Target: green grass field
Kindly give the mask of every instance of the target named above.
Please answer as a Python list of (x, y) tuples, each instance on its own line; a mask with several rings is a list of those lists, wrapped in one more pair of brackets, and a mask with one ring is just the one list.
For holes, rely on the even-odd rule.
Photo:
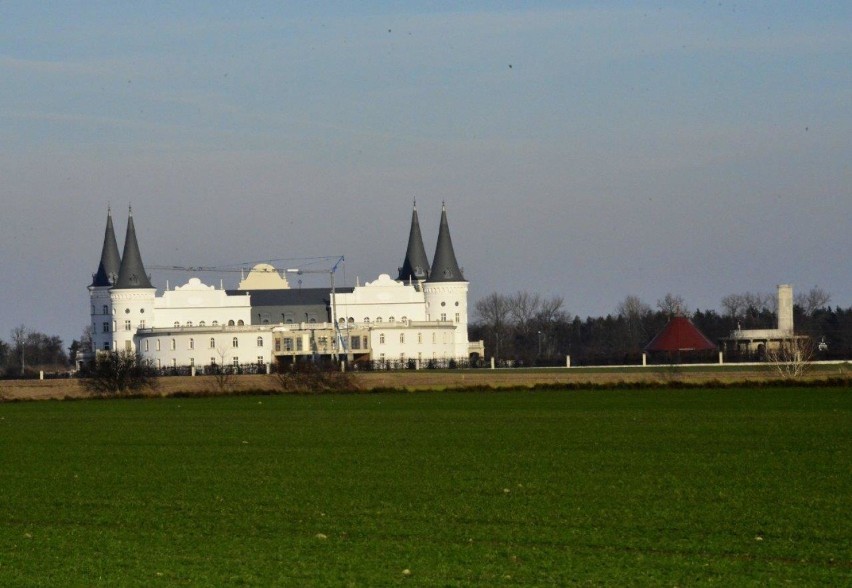
[(0, 584), (9, 586), (230, 585), (669, 585), (850, 585), (852, 578), (852, 391), (840, 388), (449, 393), (193, 398), (0, 404)]

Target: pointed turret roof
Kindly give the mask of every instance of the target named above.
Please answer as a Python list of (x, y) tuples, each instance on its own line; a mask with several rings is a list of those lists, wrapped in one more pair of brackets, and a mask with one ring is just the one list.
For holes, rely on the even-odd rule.
[(397, 280), (402, 281), (422, 281), (427, 279), (429, 270), (429, 263), (423, 243), (415, 201), (413, 210), (409, 237), (405, 259), (402, 267), (399, 268), (399, 274)]
[(687, 318), (682, 316), (674, 316), (646, 347), (644, 351), (666, 351), (670, 352), (689, 351), (704, 351), (716, 349), (715, 345)]
[(121, 260), (115, 236), (111, 213), (108, 207), (108, 215), (100, 261), (97, 272), (93, 276), (92, 287), (98, 287), (111, 286), (116, 282), (120, 268)]
[(153, 288), (144, 267), (138, 245), (135, 230), (132, 214), (132, 210), (129, 211), (127, 230), (118, 278), (113, 288), (120, 289)]
[(442, 204), (442, 212), (438, 238), (435, 253), (428, 280), (428, 282), (462, 282), (466, 281), (463, 276), (456, 259), (451, 239), (449, 230), (445, 205)]

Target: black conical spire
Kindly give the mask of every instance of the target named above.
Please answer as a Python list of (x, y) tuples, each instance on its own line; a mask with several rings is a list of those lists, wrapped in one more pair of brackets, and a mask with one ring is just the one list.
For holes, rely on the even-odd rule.
[(129, 212), (127, 230), (118, 278), (113, 288), (120, 289), (147, 288), (153, 288), (145, 270), (141, 257), (136, 237), (135, 229), (131, 209)]
[(428, 280), (428, 282), (461, 282), (465, 281), (456, 259), (450, 235), (445, 205), (442, 205), (442, 212), (436, 249)]
[(399, 270), (398, 281), (422, 281), (428, 279), (429, 263), (423, 243), (418, 217), (415, 199), (413, 210), (409, 237), (405, 259), (403, 265)]
[(120, 268), (121, 261), (115, 236), (111, 213), (109, 207), (101, 257), (97, 272), (93, 276), (92, 286), (96, 287), (111, 286), (116, 282)]

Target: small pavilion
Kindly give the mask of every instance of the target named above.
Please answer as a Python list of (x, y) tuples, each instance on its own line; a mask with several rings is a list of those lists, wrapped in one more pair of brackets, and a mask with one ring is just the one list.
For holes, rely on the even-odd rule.
[(644, 349), (646, 353), (657, 354), (666, 353), (672, 358), (676, 358), (679, 363), (681, 353), (697, 354), (715, 351), (718, 347), (708, 339), (689, 319), (683, 316), (674, 316)]

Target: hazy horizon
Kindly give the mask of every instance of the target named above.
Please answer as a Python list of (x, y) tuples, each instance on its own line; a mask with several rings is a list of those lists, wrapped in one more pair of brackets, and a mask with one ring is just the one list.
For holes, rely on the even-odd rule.
[[(790, 283), (798, 293), (817, 285), (832, 294), (831, 305), (852, 306), (852, 236), (852, 7), (838, 1), (807, 5), (791, 2), (677, 4), (618, 2), (534, 2), (519, 10), (503, 2), (400, 4), (385, 2), (284, 6), (279, 3), (63, 3), (57, 6), (15, 2), (0, 4), (0, 169), (3, 296), (0, 339), (18, 325), (61, 337), (67, 346), (89, 322), (88, 285), (99, 261), (107, 208), (111, 205), (119, 247), (123, 246), (127, 209), (131, 203), (142, 257), (158, 288), (185, 283), (189, 275), (150, 269), (155, 266), (232, 266), (241, 263), (345, 255), (347, 285), (395, 274), (403, 260), (415, 197), (428, 256), (433, 256), (442, 204), (445, 200), (455, 251), (470, 285), (470, 304), (492, 292), (526, 291), (565, 298), (565, 310), (582, 318), (609, 314), (629, 294), (653, 305), (668, 292), (683, 296), (690, 309), (719, 309), (722, 296), (747, 291), (773, 293), (777, 284)], [(235, 289), (239, 273), (204, 274), (204, 282)], [(303, 275), (305, 286), (324, 286), (328, 278)]]

